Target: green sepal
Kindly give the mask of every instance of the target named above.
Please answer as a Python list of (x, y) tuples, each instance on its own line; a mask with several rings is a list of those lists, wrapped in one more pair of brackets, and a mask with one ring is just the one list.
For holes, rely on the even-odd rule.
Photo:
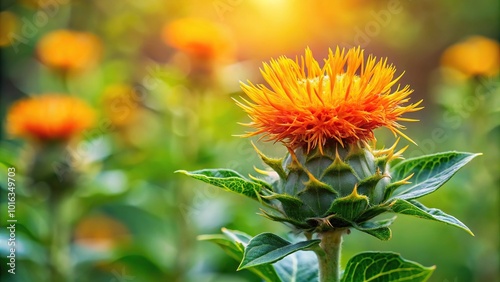
[(414, 216), (435, 221), (442, 222), (450, 225), (455, 226), (464, 230), (473, 236), (475, 236), (470, 229), (464, 224), (453, 216), (449, 215), (438, 209), (425, 207), (424, 205), (415, 200), (408, 201), (400, 199), (396, 199), (390, 206), (392, 211), (396, 213)]
[(267, 218), (274, 221), (280, 222), (287, 223), (302, 229), (309, 229), (312, 227), (307, 224), (308, 223), (303, 222), (287, 217), (278, 216), (266, 211), (261, 209), (262, 215)]
[(390, 252), (365, 252), (356, 255), (349, 260), (341, 280), (341, 282), (364, 281), (382, 281), (400, 282), (404, 281), (421, 282), (425, 282), (432, 274), (436, 266), (429, 267), (425, 267), (420, 264), (404, 259), (398, 254)]
[(389, 200), (396, 199), (403, 199), (408, 200), (418, 198), (433, 192), (439, 188), (457, 172), (462, 167), (480, 154), (460, 152), (445, 152), (423, 156), (402, 161), (393, 167), (390, 174), (395, 181), (401, 180), (405, 179), (408, 175), (414, 174), (410, 180), (411, 184), (403, 185), (394, 191), (393, 194)]
[(354, 174), (355, 173), (354, 171), (349, 164), (348, 164), (341, 159), (337, 150), (335, 157), (335, 158), (331, 164), (327, 167), (321, 176), (321, 178), (328, 174), (332, 172), (339, 172), (348, 171)]
[(179, 170), (175, 173), (181, 173), (191, 177), (195, 179), (200, 180), (204, 182), (224, 189), (230, 191), (238, 193), (259, 201), (260, 201), (260, 193), (262, 189), (262, 184), (249, 180), (237, 172), (229, 169), (202, 169), (204, 170), (191, 171)]
[(360, 181), (358, 185), (359, 188), (364, 187), (366, 187), (366, 190), (373, 189), (374, 189), (378, 182), (385, 177), (389, 177), (388, 176), (381, 174), (380, 170), (377, 169), (376, 173), (369, 177)]
[(272, 233), (262, 233), (251, 239), (245, 249), (244, 255), (238, 270), (244, 269), (261, 265), (271, 264), (295, 252), (313, 247), (319, 244), (321, 240), (312, 240), (304, 241), (292, 244), (292, 243)]
[(335, 199), (328, 210), (323, 216), (334, 215), (340, 217), (349, 221), (354, 221), (366, 210), (369, 205), (369, 201), (367, 196), (358, 194), (357, 192), (357, 188), (355, 187), (350, 195), (340, 198)]
[(373, 236), (381, 240), (386, 241), (392, 237), (392, 233), (389, 227), (394, 221), (396, 217), (391, 218), (382, 220), (374, 221), (368, 221), (361, 223), (353, 223), (353, 227), (358, 230)]
[(264, 163), (266, 164), (277, 173), (282, 180), (286, 180), (287, 176), (286, 172), (283, 168), (283, 158), (279, 159), (274, 158), (270, 158), (264, 155), (252, 142), (252, 145), (259, 156)]
[(357, 219), (358, 222), (362, 222), (367, 221), (373, 218), (390, 210), (389, 206), (385, 204), (381, 205), (379, 205), (371, 207), (365, 210)]
[(274, 187), (269, 183), (261, 179), (250, 174), (249, 175), (250, 180), (255, 182), (255, 183), (259, 184), (263, 187), (267, 188), (268, 190), (273, 191), (274, 189)]
[(383, 202), (387, 201), (400, 186), (407, 184), (411, 184), (403, 180), (400, 181), (394, 182), (387, 185), (384, 191)]
[(304, 193), (310, 192), (314, 193), (318, 193), (325, 192), (330, 193), (336, 195), (339, 193), (329, 185), (323, 182), (322, 182), (315, 178), (310, 178), (308, 181), (304, 182), (305, 187), (304, 191), (299, 192), (299, 196)]
[(331, 215), (327, 217), (322, 217), (310, 218), (305, 221), (312, 227), (312, 229), (316, 232), (323, 232), (331, 230), (337, 228), (348, 227), (346, 228), (353, 226), (352, 222), (338, 216), (334, 215)]
[(302, 202), (299, 198), (286, 194), (280, 194), (274, 193), (268, 196), (263, 196), (264, 199), (269, 200), (276, 200), (280, 202), (284, 212), (289, 217), (295, 220), (300, 221), (306, 220), (305, 219), (314, 215), (314, 211), (309, 207)]

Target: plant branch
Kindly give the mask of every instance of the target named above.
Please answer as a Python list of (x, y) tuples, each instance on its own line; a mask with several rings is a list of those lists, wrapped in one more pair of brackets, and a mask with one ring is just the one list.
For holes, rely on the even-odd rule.
[(321, 242), (315, 252), (318, 258), (319, 264), (319, 282), (339, 282), (341, 277), (340, 272), (341, 246), (343, 233), (346, 232), (346, 228), (334, 229), (336, 230), (320, 233)]

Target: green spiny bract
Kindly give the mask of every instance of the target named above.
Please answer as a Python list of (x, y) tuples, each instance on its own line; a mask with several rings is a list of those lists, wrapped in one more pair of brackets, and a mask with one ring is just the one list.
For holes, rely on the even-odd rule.
[(257, 150), (262, 160), (276, 172), (275, 177), (271, 177), (272, 192), (262, 198), (279, 214), (264, 211), (265, 215), (274, 220), (288, 223), (300, 230), (307, 232), (321, 232), (338, 228), (353, 227), (366, 232), (370, 225), (369, 220), (389, 209), (389, 204), (385, 202), (395, 188), (407, 183), (408, 176), (405, 180), (392, 183), (389, 173), (389, 163), (400, 156), (402, 150), (394, 154), (394, 146), (386, 150), (373, 151), (367, 143), (350, 144), (342, 146), (336, 142), (324, 147), (322, 152), (317, 148), (309, 152), (303, 147), (289, 152), (284, 159), (273, 159), (267, 157)]

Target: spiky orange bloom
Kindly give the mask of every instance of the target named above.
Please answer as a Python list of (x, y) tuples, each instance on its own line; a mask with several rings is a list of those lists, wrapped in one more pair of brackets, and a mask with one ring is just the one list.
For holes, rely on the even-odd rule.
[(88, 105), (78, 98), (57, 94), (46, 94), (35, 97), (21, 100), (12, 105), (7, 114), (7, 132), (14, 137), (22, 137), (34, 139), (38, 141), (67, 140), (81, 133), (85, 130), (91, 127), (95, 119), (94, 112)]
[(90, 33), (84, 32), (79, 32), (68, 30), (56, 30), (44, 36), (37, 44), (37, 51), (40, 61), (44, 64), (55, 69), (64, 70), (76, 71), (85, 69), (95, 64), (98, 60), (101, 54), (102, 50), (101, 42), (98, 37)]
[(337, 48), (335, 54), (331, 49), (323, 67), (315, 60), (309, 47), (300, 59), (293, 60), (283, 57), (264, 64), (261, 72), (269, 86), (242, 83), (242, 88), (251, 101), (237, 102), (249, 115), (253, 121), (247, 125), (257, 130), (244, 135), (247, 137), (262, 134), (269, 141), (280, 141), (292, 149), (304, 146), (309, 150), (319, 146), (320, 152), (328, 140), (335, 140), (343, 145), (363, 140), (374, 139), (373, 130), (384, 125), (395, 134), (399, 134), (408, 139), (400, 130), (405, 128), (396, 121), (415, 121), (415, 120), (401, 117), (404, 113), (417, 111), (419, 102), (404, 106), (400, 105), (409, 101), (408, 95), (412, 92), (407, 85), (402, 88), (398, 85), (396, 90), (391, 89), (401, 77), (394, 78), (395, 68), (387, 63), (387, 59), (378, 60), (371, 56), (365, 62), (361, 48), (354, 48), (347, 51)]
[(210, 21), (198, 18), (182, 18), (169, 23), (163, 28), (163, 38), (166, 43), (171, 46), (195, 58), (199, 59), (210, 60), (230, 57), (233, 50), (233, 43), (229, 34), (224, 28)]

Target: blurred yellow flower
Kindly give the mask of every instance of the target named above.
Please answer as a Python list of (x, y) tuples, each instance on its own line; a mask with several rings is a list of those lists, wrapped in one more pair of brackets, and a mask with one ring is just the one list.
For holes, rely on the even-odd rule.
[(169, 45), (187, 54), (195, 59), (204, 60), (228, 59), (232, 56), (234, 46), (231, 37), (223, 27), (217, 24), (207, 20), (196, 18), (182, 18), (166, 24), (163, 30), (163, 40)]
[(82, 219), (75, 228), (74, 235), (75, 243), (87, 247), (95, 249), (109, 249), (117, 245), (128, 242), (130, 239), (130, 233), (128, 229), (125, 225), (113, 218), (103, 215), (95, 215)]
[(96, 36), (90, 33), (84, 32), (79, 32), (68, 30), (56, 30), (44, 36), (37, 44), (37, 50), (38, 56), (42, 63), (54, 69), (69, 71), (76, 71), (85, 69), (95, 64), (100, 58), (102, 51), (102, 47), (100, 39)]
[(0, 12), (0, 46), (7, 46), (11, 44), (11, 34), (15, 33), (15, 32), (18, 27), (18, 21), (16, 16), (12, 13), (8, 11), (2, 11), (4, 12)]
[(500, 59), (500, 45), (498, 42), (488, 38), (480, 36), (473, 36), (462, 42), (453, 45), (446, 49), (442, 56), (441, 61), (442, 66), (458, 71), (466, 77), (477, 76), (493, 76), (499, 73)]
[(308, 151), (317, 147), (321, 151), (328, 141), (334, 141), (344, 145), (355, 143), (360, 140), (374, 140), (373, 130), (383, 126), (407, 138), (400, 130), (405, 128), (396, 121), (416, 121), (411, 119), (400, 117), (406, 113), (422, 109), (417, 107), (421, 101), (414, 104), (401, 105), (409, 101), (410, 90), (409, 86), (392, 88), (401, 76), (394, 78), (395, 68), (387, 63), (387, 59), (378, 60), (371, 56), (365, 61), (363, 51), (359, 48), (352, 48), (346, 52), (337, 48), (335, 52), (331, 50), (322, 68), (314, 58), (310, 49), (306, 49), (305, 55), (295, 61), (284, 56), (263, 65), (262, 74), (269, 86), (242, 83), (242, 88), (251, 101), (236, 102), (249, 114), (252, 122), (247, 125), (257, 130), (244, 135), (251, 136), (262, 134), (269, 140), (282, 142), (291, 149), (305, 147)]
[(95, 118), (94, 112), (86, 103), (79, 99), (74, 97), (57, 94), (46, 94), (18, 101), (11, 106), (7, 114), (6, 121), (7, 132), (12, 136), (33, 139), (38, 141), (67, 140), (78, 135), (93, 125)]

